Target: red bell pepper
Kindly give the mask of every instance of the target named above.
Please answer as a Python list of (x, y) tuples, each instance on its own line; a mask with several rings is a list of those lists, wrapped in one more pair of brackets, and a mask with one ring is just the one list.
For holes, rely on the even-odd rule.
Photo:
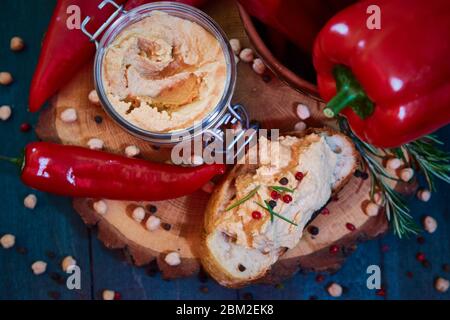
[[(378, 147), (397, 147), (434, 131), (450, 122), (450, 41), (450, 7), (447, 1), (437, 0), (371, 0), (357, 3), (345, 9), (331, 19), (320, 32), (315, 42), (313, 54), (314, 65), (317, 71), (318, 86), (322, 96), (328, 103), (324, 111), (326, 115), (333, 116), (340, 113), (346, 117), (352, 129), (359, 138)], [(365, 26), (369, 16), (366, 12), (369, 5), (378, 5), (381, 11), (381, 30), (370, 29)]]
[(166, 164), (155, 163), (75, 146), (70, 146), (44, 142), (33, 142), (26, 146), (24, 159), (0, 158), (21, 165), (22, 169), (21, 179), (27, 185), (38, 190), (66, 196), (79, 197), (101, 198), (119, 200), (146, 201), (156, 201), (175, 198), (190, 194), (203, 186), (214, 176), (225, 172), (225, 165), (221, 164), (204, 165), (195, 167), (184, 167)]
[[(38, 111), (41, 106), (64, 85), (71, 79), (82, 66), (91, 60), (95, 53), (95, 45), (89, 41), (88, 37), (82, 33), (80, 29), (67, 29), (66, 22), (69, 16), (67, 12), (67, 8), (72, 5), (79, 6), (81, 13), (81, 22), (87, 16), (92, 17), (87, 29), (93, 32), (101, 26), (115, 10), (115, 6), (107, 5), (101, 10), (97, 9), (101, 0), (58, 0), (47, 31), (45, 35), (37, 67), (32, 80), (29, 99), (29, 109), (33, 112)], [(129, 10), (137, 6), (154, 1), (150, 0), (129, 0), (125, 9)], [(203, 5), (207, 0), (181, 0), (176, 2), (181, 2), (192, 5)], [(118, 4), (123, 4), (127, 0), (114, 0)]]
[[(52, 16), (51, 21), (44, 38), (38, 64), (32, 79), (29, 100), (29, 109), (33, 112), (38, 111), (45, 101), (50, 98), (53, 94), (71, 79), (80, 68), (92, 58), (95, 52), (95, 45), (89, 41), (88, 37), (82, 33), (80, 29), (69, 29), (66, 24), (68, 17), (67, 8), (72, 5), (79, 6), (81, 13), (81, 22), (87, 15), (92, 17), (87, 29), (95, 31), (116, 9), (111, 5), (106, 5), (102, 10), (98, 10), (98, 6), (101, 1), (87, 0), (58, 0)], [(121, 4), (127, 0), (116, 0), (116, 3)]]

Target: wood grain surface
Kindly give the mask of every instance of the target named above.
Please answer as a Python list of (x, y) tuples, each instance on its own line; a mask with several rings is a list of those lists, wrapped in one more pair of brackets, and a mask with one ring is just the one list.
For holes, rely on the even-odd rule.
[[(432, 287), (435, 276), (450, 277), (442, 268), (443, 263), (450, 263), (450, 221), (447, 195), (450, 190), (449, 185), (438, 183), (438, 190), (429, 203), (422, 203), (413, 198), (409, 199), (412, 214), (419, 220), (425, 213), (437, 218), (439, 226), (434, 235), (424, 234), (425, 244), (419, 244), (415, 238), (400, 241), (391, 235), (359, 245), (357, 250), (351, 255), (338, 273), (325, 274), (325, 281), (316, 282), (316, 274), (300, 272), (280, 285), (256, 285), (240, 290), (225, 289), (203, 276), (163, 281), (159, 273), (155, 273), (152, 265), (141, 268), (131, 267), (126, 256), (120, 252), (106, 249), (96, 236), (96, 231), (86, 227), (71, 207), (71, 200), (30, 190), (21, 184), (15, 169), (6, 163), (0, 165), (0, 187), (1, 192), (0, 211), (0, 234), (11, 233), (16, 236), (16, 246), (8, 250), (0, 249), (0, 299), (99, 299), (104, 288), (116, 290), (126, 299), (245, 299), (251, 297), (258, 299), (307, 299), (312, 296), (322, 299), (330, 298), (324, 289), (330, 281), (338, 282), (346, 288), (343, 299), (449, 299), (449, 293), (440, 294)], [(35, 126), (38, 115), (27, 113), (27, 104), (29, 83), (37, 60), (41, 39), (50, 17), (55, 1), (4, 0), (0, 4), (0, 71), (11, 71), (16, 81), (9, 87), (0, 87), (0, 104), (10, 104), (13, 108), (13, 116), (9, 121), (0, 123), (1, 141), (0, 154), (18, 155), (25, 144), (37, 139), (33, 133), (21, 133), (18, 128), (21, 123), (28, 122)], [(82, 269), (82, 290), (69, 290), (57, 279), (66, 277), (60, 267), (60, 260), (67, 255), (73, 255)], [(378, 296), (366, 287), (366, 267), (375, 264), (382, 268), (382, 283), (387, 290), (385, 296)], [(9, 49), (9, 39), (16, 34), (25, 38), (27, 49), (20, 53), (12, 53)], [(29, 266), (36, 260), (48, 261), (48, 271), (43, 275), (34, 277)], [(23, 207), (23, 197), (32, 191), (38, 195), (38, 206), (32, 211)], [(425, 269), (414, 257), (419, 250), (425, 252), (432, 265)], [(450, 140), (450, 128), (444, 128), (437, 133), (448, 144)], [(277, 115), (274, 123), (262, 122), (268, 127), (283, 123), (287, 118)], [(247, 105), (251, 95), (241, 97), (241, 102)], [(293, 115), (294, 110), (292, 104), (285, 109)], [(258, 96), (262, 91), (257, 89), (251, 93)], [(227, 30), (231, 37), (237, 34)], [(409, 271), (412, 275), (412, 279), (405, 274)]]
[[(209, 196), (206, 192), (200, 190), (191, 195), (168, 201), (150, 203), (159, 209), (156, 214), (166, 226), (170, 226), (170, 230), (162, 228), (150, 233), (145, 227), (145, 220), (141, 223), (134, 221), (131, 214), (136, 206), (148, 207), (149, 203), (104, 200), (108, 206), (107, 215), (100, 215), (93, 210), (94, 199), (74, 199), (74, 207), (88, 225), (98, 225), (100, 238), (107, 248), (122, 248), (127, 250), (135, 265), (146, 265), (156, 258), (165, 279), (191, 275), (198, 271), (199, 246), (203, 230), (203, 215)], [(312, 222), (321, 232), (313, 237), (306, 231), (299, 245), (282, 256), (263, 282), (277, 283), (292, 275), (300, 268), (317, 271), (338, 269), (358, 241), (371, 239), (387, 231), (387, 223), (383, 214), (371, 219), (363, 211), (364, 205), (368, 200), (369, 180), (364, 181), (358, 178), (352, 178), (348, 184), (338, 195), (338, 201), (334, 201), (329, 204), (330, 215), (320, 215)], [(100, 107), (88, 102), (88, 94), (93, 88), (92, 63), (86, 67), (52, 99), (50, 108), (43, 112), (36, 130), (41, 139), (68, 144), (86, 146), (90, 138), (101, 138), (105, 143), (105, 150), (123, 155), (127, 145), (137, 145), (142, 151), (142, 157), (154, 161), (170, 161), (170, 150), (166, 148), (156, 149), (147, 142), (134, 137), (126, 132), (109, 118)], [(263, 128), (278, 129), (282, 132), (292, 131), (299, 118), (295, 114), (296, 105), (300, 102), (309, 106), (312, 116), (307, 121), (308, 125), (320, 126), (327, 125), (336, 126), (333, 121), (326, 120), (321, 111), (323, 106), (317, 101), (292, 89), (273, 76), (268, 82), (254, 72), (249, 64), (240, 61), (238, 65), (238, 80), (233, 102), (242, 104), (248, 109), (251, 119), (260, 122)], [(245, 47), (249, 44), (236, 7), (227, 1), (216, 1), (204, 8), (223, 28), (230, 38), (239, 38)], [(78, 119), (73, 123), (66, 123), (61, 120), (61, 113), (69, 107), (77, 109)], [(171, 267), (165, 263), (164, 256), (171, 252), (178, 252), (183, 260), (179, 266)], [(340, 250), (337, 254), (329, 253), (329, 247), (334, 244), (339, 246)], [(352, 233), (346, 227), (346, 223), (352, 223), (358, 229)], [(104, 120), (99, 124), (95, 122), (94, 118), (100, 115)]]

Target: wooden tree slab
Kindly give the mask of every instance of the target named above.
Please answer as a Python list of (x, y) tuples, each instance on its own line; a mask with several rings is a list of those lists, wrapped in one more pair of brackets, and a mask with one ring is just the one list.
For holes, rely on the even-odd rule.
[[(108, 248), (125, 248), (136, 265), (145, 265), (156, 258), (164, 278), (173, 278), (191, 275), (199, 270), (198, 254), (197, 250), (203, 229), (203, 213), (209, 197), (208, 193), (200, 190), (191, 195), (173, 200), (156, 202), (150, 204), (158, 207), (155, 215), (161, 218), (164, 228), (151, 232), (146, 230), (143, 223), (138, 223), (131, 218), (131, 211), (137, 206), (147, 207), (149, 203), (104, 200), (108, 203), (108, 213), (102, 217), (93, 210), (92, 205), (95, 199), (74, 199), (74, 208), (88, 225), (97, 225), (99, 237)], [(275, 283), (290, 276), (300, 268), (318, 271), (338, 269), (347, 255), (356, 248), (357, 242), (373, 238), (387, 231), (387, 223), (383, 214), (370, 218), (363, 213), (363, 206), (368, 200), (369, 183), (358, 178), (352, 178), (348, 185), (340, 192), (338, 201), (332, 201), (329, 205), (330, 215), (319, 215), (312, 223), (320, 229), (320, 233), (313, 237), (307, 231), (297, 247), (288, 251), (272, 269), (263, 282)], [(88, 100), (88, 93), (93, 89), (92, 64), (89, 64), (74, 77), (53, 99), (49, 108), (42, 112), (37, 128), (38, 135), (41, 139), (66, 144), (85, 146), (90, 138), (101, 138), (105, 143), (105, 151), (122, 154), (127, 145), (136, 145), (141, 149), (141, 158), (162, 162), (170, 159), (170, 150), (152, 147), (149, 143), (138, 139), (127, 133), (112, 121), (99, 106), (92, 105)], [(292, 131), (298, 119), (295, 113), (295, 106), (299, 103), (304, 103), (310, 107), (313, 116), (306, 122), (310, 126), (336, 125), (323, 117), (320, 111), (321, 103), (292, 89), (272, 76), (270, 80), (265, 79), (251, 71), (251, 66), (240, 62), (238, 66), (238, 81), (233, 101), (244, 105), (248, 110), (252, 119), (259, 121), (264, 128), (278, 128), (284, 131)], [(205, 10), (220, 24), (230, 38), (239, 38), (244, 46), (249, 46), (236, 7), (225, 0), (211, 2)], [(76, 108), (78, 116), (77, 122), (68, 124), (60, 121), (60, 113), (69, 107)], [(165, 254), (177, 250), (182, 258), (182, 262), (179, 266), (171, 267), (164, 262)], [(342, 249), (336, 254), (329, 254), (329, 246), (336, 243)], [(349, 221), (358, 228), (351, 233), (345, 226)], [(101, 116), (103, 120), (100, 124), (93, 120), (97, 116)]]

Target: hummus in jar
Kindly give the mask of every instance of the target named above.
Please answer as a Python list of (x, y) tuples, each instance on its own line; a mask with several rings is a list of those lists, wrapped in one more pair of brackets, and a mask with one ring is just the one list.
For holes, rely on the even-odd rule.
[(223, 96), (227, 75), (227, 67), (221, 44), (217, 38), (197, 23), (156, 10), (150, 15), (124, 29), (107, 48), (103, 60), (102, 80), (108, 100), (116, 111), (128, 122), (147, 131), (164, 133), (188, 128), (204, 118), (214, 109)]

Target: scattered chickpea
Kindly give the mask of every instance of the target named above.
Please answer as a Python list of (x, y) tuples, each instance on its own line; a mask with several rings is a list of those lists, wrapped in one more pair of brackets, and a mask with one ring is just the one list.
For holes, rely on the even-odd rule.
[(436, 231), (437, 227), (437, 222), (434, 218), (430, 216), (426, 216), (423, 220), (423, 225), (425, 230), (429, 233), (433, 233)]
[(76, 265), (76, 260), (71, 256), (67, 256), (62, 260), (61, 264), (62, 270), (67, 273), (69, 271), (71, 271), (71, 268)]
[(31, 268), (32, 270), (35, 275), (39, 275), (45, 273), (47, 267), (47, 263), (43, 261), (35, 261), (31, 266)]
[(125, 155), (128, 157), (134, 157), (140, 154), (140, 150), (137, 146), (133, 145), (132, 145), (125, 147)]
[(20, 51), (24, 49), (25, 45), (23, 39), (17, 36), (11, 38), (10, 43), (10, 49), (13, 51)]
[(343, 290), (342, 286), (336, 283), (331, 283), (327, 288), (327, 290), (330, 296), (335, 297), (339, 297), (342, 295), (343, 291)]
[(164, 259), (167, 264), (171, 266), (176, 266), (180, 264), (181, 263), (181, 259), (179, 253), (177, 252), (171, 252), (165, 256), (165, 259)]
[(91, 138), (87, 143), (88, 147), (93, 150), (99, 150), (103, 149), (104, 145), (104, 141), (100, 139), (96, 138)]
[(67, 123), (74, 122), (77, 120), (77, 113), (75, 109), (73, 108), (67, 108), (61, 113), (60, 117), (62, 121)]
[(97, 90), (93, 90), (89, 92), (88, 99), (91, 103), (96, 105), (100, 105), (100, 100), (96, 91)]
[(376, 205), (381, 206), (383, 202), (383, 197), (381, 193), (380, 192), (376, 192), (374, 195), (374, 199), (373, 199)]
[(371, 217), (376, 216), (378, 215), (379, 211), (379, 206), (375, 203), (371, 202), (366, 206), (365, 211), (366, 215)]
[(98, 200), (100, 201), (96, 201), (93, 205), (94, 210), (98, 213), (102, 215), (105, 215), (107, 213), (108, 207), (107, 203), (103, 200)]
[(401, 170), (399, 175), (401, 180), (407, 182), (411, 180), (414, 174), (414, 170), (411, 168), (406, 168)]
[(239, 57), (241, 60), (248, 63), (248, 62), (252, 62), (254, 59), (254, 55), (253, 50), (249, 48), (245, 48), (240, 52)]
[(5, 85), (5, 86), (9, 85), (13, 82), (13, 78), (11, 74), (12, 73), (6, 72), (0, 72), (0, 85)]
[(141, 207), (137, 207), (133, 210), (132, 215), (133, 219), (138, 222), (140, 223), (145, 217), (145, 209)]
[(260, 58), (257, 58), (253, 60), (252, 68), (254, 72), (260, 75), (264, 74), (266, 67), (264, 63)]
[(447, 292), (449, 288), (450, 284), (450, 283), (447, 279), (440, 277), (438, 277), (435, 281), (435, 289), (440, 292), (443, 293)]
[(294, 126), (294, 130), (296, 131), (300, 131), (298, 132), (304, 131), (307, 127), (306, 123), (302, 121), (297, 122)]
[(422, 189), (417, 192), (417, 198), (422, 201), (424, 202), (428, 202), (430, 200), (431, 196), (431, 192), (429, 190), (425, 189)]
[(10, 117), (12, 113), (11, 107), (7, 105), (4, 105), (0, 107), (0, 119), (4, 121), (8, 120)]
[(37, 203), (37, 199), (36, 195), (32, 194), (28, 194), (24, 199), (24, 206), (29, 209), (33, 209), (35, 208)]
[(309, 118), (311, 115), (309, 107), (306, 105), (301, 103), (297, 105), (296, 112), (298, 116), (301, 120), (305, 120)]
[(240, 53), (241, 49), (241, 44), (239, 39), (234, 38), (229, 40), (230, 44), (230, 45), (234, 53), (237, 55)]
[(158, 217), (152, 216), (151, 216), (147, 219), (146, 224), (146, 228), (150, 231), (154, 231), (158, 229), (160, 227), (161, 221)]
[(208, 181), (204, 186), (203, 184), (202, 191), (203, 191), (209, 194), (211, 194), (213, 191), (215, 187), (215, 185), (212, 181)]
[(4, 249), (8, 249), (14, 246), (15, 242), (15, 236), (11, 234), (5, 234), (0, 238), (0, 243), (1, 245)]
[(115, 296), (115, 291), (111, 290), (105, 290), (102, 292), (102, 296), (103, 300), (114, 300)]
[(396, 158), (390, 158), (386, 163), (386, 167), (389, 169), (393, 170), (397, 170), (402, 164), (402, 161), (400, 159)]

